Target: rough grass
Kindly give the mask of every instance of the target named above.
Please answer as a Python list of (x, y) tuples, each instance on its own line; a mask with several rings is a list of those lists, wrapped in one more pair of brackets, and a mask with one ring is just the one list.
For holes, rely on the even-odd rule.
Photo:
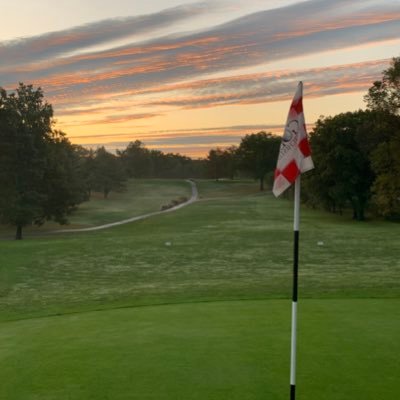
[(126, 189), (122, 192), (111, 192), (107, 200), (99, 193), (94, 193), (91, 200), (80, 205), (77, 211), (71, 216), (70, 221), (72, 225), (88, 225), (88, 226), (105, 224), (160, 210), (163, 205), (167, 204), (173, 200), (185, 196), (189, 198), (191, 195), (191, 187), (187, 182), (180, 180), (132, 180), (128, 181)]
[[(251, 183), (219, 183), (218, 191), (226, 190), (226, 196), (215, 197), (214, 182), (204, 182), (199, 185), (203, 200), (179, 211), (103, 231), (41, 238), (31, 238), (22, 242), (2, 241), (0, 255), (0, 319), (18, 318), (22, 316), (41, 315), (132, 305), (194, 301), (263, 298), (289, 298), (291, 289), (292, 242), (292, 212), (290, 201), (273, 199), (269, 194), (260, 195)], [(383, 297), (398, 297), (400, 290), (400, 262), (397, 253), (400, 224), (373, 222), (359, 223), (311, 210), (302, 210), (300, 296), (304, 298)]]
[[(191, 187), (189, 183), (182, 180), (162, 180), (158, 179), (144, 180), (128, 180), (125, 190), (120, 192), (111, 192), (106, 200), (102, 193), (93, 192), (90, 200), (80, 204), (77, 210), (72, 215), (68, 216), (68, 224), (62, 226), (54, 222), (50, 221), (39, 227), (35, 226), (24, 227), (23, 234), (26, 238), (35, 235), (41, 235), (55, 230), (96, 226), (122, 220), (156, 211), (160, 211), (162, 206), (182, 197), (191, 197)], [(15, 227), (0, 225), (0, 239), (12, 239), (15, 235)]]
[[(270, 194), (260, 194), (254, 182), (198, 182), (201, 201), (175, 212), (98, 232), (30, 238), (20, 242), (0, 241), (0, 380), (0, 399), (189, 399), (287, 399), (292, 249), (292, 206), (289, 201), (273, 199)], [(399, 316), (400, 266), (398, 255), (399, 224), (377, 221), (360, 223), (317, 211), (302, 209), (300, 272), (299, 361), (299, 399), (396, 399), (400, 366), (398, 361), (400, 328)]]

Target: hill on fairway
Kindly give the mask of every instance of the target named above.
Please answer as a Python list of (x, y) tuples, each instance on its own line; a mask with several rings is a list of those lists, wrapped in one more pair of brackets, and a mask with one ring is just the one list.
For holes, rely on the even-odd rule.
[[(268, 193), (259, 193), (254, 182), (221, 182), (199, 181), (199, 202), (178, 211), (98, 232), (34, 236), (20, 242), (0, 241), (0, 359), (3, 366), (0, 370), (0, 398), (11, 399), (287, 399), (288, 373), (292, 242), (292, 204), (288, 201), (275, 199)], [(357, 223), (345, 218), (303, 208), (300, 264), (299, 397), (310, 399), (393, 399), (397, 390), (400, 323), (399, 317), (400, 263), (397, 253), (400, 225), (381, 221)], [(94, 203), (81, 209), (74, 218), (74, 225), (93, 225), (131, 216), (134, 207), (138, 213), (152, 211), (164, 202), (191, 192), (188, 183), (142, 181), (142, 198), (132, 189), (132, 203), (125, 197), (103, 213)]]

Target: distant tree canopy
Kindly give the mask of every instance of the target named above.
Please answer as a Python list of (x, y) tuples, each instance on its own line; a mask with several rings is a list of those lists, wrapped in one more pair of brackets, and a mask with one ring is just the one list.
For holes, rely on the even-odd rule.
[(102, 193), (106, 199), (111, 191), (122, 191), (125, 187), (126, 177), (120, 159), (115, 155), (106, 151), (105, 147), (100, 147), (95, 152), (92, 167), (92, 186), (94, 190)]
[(381, 81), (376, 81), (369, 90), (366, 100), (369, 108), (372, 110), (376, 110), (379, 116), (372, 128), (375, 132), (379, 133), (382, 138), (379, 142), (374, 143), (374, 150), (371, 155), (371, 164), (376, 176), (372, 188), (372, 199), (377, 213), (386, 217), (396, 217), (400, 216), (400, 159), (399, 155), (400, 145), (400, 57), (392, 59), (391, 65), (388, 69), (383, 71), (383, 75)]
[(276, 166), (277, 158), (281, 141), (281, 138), (273, 135), (271, 133), (259, 132), (260, 133), (246, 135), (241, 141), (237, 152), (240, 168), (251, 174), (253, 178), (258, 180), (260, 185), (260, 191), (264, 190), (264, 182), (267, 173), (270, 173), (271, 177)]
[(397, 123), (397, 133), (390, 139), (381, 143), (371, 155), (371, 162), (372, 168), (376, 175), (372, 188), (372, 198), (377, 214), (390, 218), (398, 218), (400, 215), (400, 133), (400, 122), (398, 118)]
[(310, 140), (315, 169), (312, 173), (305, 175), (304, 182), (305, 195), (307, 202), (313, 206), (321, 205), (326, 209), (333, 212), (340, 212), (346, 208), (352, 207), (354, 220), (364, 220), (365, 211), (369, 206), (376, 214), (388, 217), (400, 213), (400, 164), (398, 154), (400, 139), (400, 117), (380, 111), (361, 111), (344, 113), (331, 117), (319, 119), (311, 135)]
[(144, 146), (142, 142), (138, 140), (134, 142), (130, 142), (125, 149), (121, 151), (117, 149), (117, 153), (121, 159), (126, 172), (129, 177), (139, 178), (143, 178), (148, 177), (152, 175), (152, 169), (150, 155), (150, 151), (146, 148)]
[(225, 149), (218, 148), (210, 150), (207, 156), (207, 177), (217, 180), (223, 178), (235, 179), (234, 178), (238, 169), (238, 161), (237, 146), (231, 146)]
[(45, 100), (41, 89), (34, 90), (31, 85), (20, 84), (14, 93), (9, 94), (4, 90), (0, 88), (0, 184), (2, 191), (0, 198), (0, 222), (11, 224), (16, 227), (16, 239), (22, 239), (22, 227), (32, 224), (42, 225), (45, 220), (54, 220), (60, 223), (65, 223), (67, 214), (83, 199), (81, 182), (77, 173), (79, 162), (74, 148), (63, 133), (52, 129), (53, 121), (53, 109)]
[(276, 163), (281, 141), (280, 137), (275, 136), (270, 133), (263, 132), (259, 132), (254, 134), (248, 134), (242, 138), (239, 147), (233, 146), (223, 149), (218, 147), (210, 150), (207, 156), (207, 177), (217, 180), (223, 178), (233, 179), (238, 174), (252, 178), (259, 181), (260, 190), (263, 191), (264, 187), (265, 178), (269, 175), (271, 182)]
[(368, 107), (367, 111), (348, 112), (318, 120), (310, 138), (310, 142), (315, 169), (312, 173), (305, 175), (304, 190), (306, 201), (314, 207), (321, 206), (332, 212), (339, 212), (348, 207), (352, 207), (354, 219), (363, 221), (367, 207), (378, 215), (391, 218), (400, 216), (400, 118), (399, 114), (400, 102), (400, 57), (393, 59), (390, 68), (384, 71), (382, 81), (375, 81), (365, 97)]
[(128, 176), (132, 178), (205, 178), (205, 160), (195, 160), (183, 155), (170, 153), (164, 153), (158, 150), (151, 150), (145, 147), (141, 141), (137, 140), (133, 142), (130, 142), (124, 150), (117, 150), (117, 154), (120, 158), (123, 166)]
[(360, 220), (364, 219), (365, 209), (371, 196), (370, 189), (374, 176), (370, 166), (369, 155), (362, 144), (365, 140), (363, 128), (365, 121), (368, 117), (368, 113), (361, 111), (353, 113), (349, 112), (318, 120), (310, 139), (310, 143), (313, 153), (312, 157), (315, 165), (315, 170), (305, 179), (307, 191), (313, 200), (313, 205), (321, 204), (326, 209), (333, 212), (340, 211), (351, 205), (355, 219)]
[(365, 97), (369, 109), (378, 111), (382, 111), (393, 114), (399, 114), (400, 106), (400, 57), (393, 58), (389, 68), (383, 71), (383, 75), (381, 80), (375, 81)]

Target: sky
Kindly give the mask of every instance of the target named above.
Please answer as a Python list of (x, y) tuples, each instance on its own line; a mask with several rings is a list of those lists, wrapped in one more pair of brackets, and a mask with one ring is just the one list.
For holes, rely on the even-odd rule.
[(319, 117), (365, 108), (363, 97), (374, 81), (379, 79), (393, 57), (400, 56), (400, 0), (313, 0), (305, 1), (283, 0), (146, 0), (14, 0), (2, 3), (0, 31), (0, 86), (11, 91), (21, 82), (43, 88), (47, 101), (53, 105), (57, 129), (64, 130), (71, 142), (94, 148), (104, 146), (111, 151), (123, 148), (131, 141), (140, 140), (149, 148), (197, 157), (204, 157), (211, 148), (238, 145), (242, 136), (263, 130), (281, 135), (291, 99), (300, 80), (304, 82), (304, 107), (306, 120), (310, 130)]

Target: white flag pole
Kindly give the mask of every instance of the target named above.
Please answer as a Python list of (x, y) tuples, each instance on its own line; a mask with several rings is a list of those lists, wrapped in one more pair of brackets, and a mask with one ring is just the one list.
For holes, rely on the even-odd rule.
[(298, 270), (299, 248), (299, 235), (300, 213), (300, 197), (301, 175), (296, 178), (295, 184), (294, 207), (294, 247), (293, 270), (293, 281), (292, 304), (292, 313), (291, 336), (291, 352), (290, 375), (290, 400), (295, 400), (296, 384), (296, 355), (297, 333), (297, 311), (298, 289)]
[(290, 399), (295, 400), (296, 384), (296, 355), (297, 333), (297, 316), (298, 282), (299, 246), (300, 201), (300, 174), (308, 171), (314, 168), (313, 162), (311, 156), (311, 150), (308, 141), (302, 103), (303, 97), (303, 85), (300, 81), (290, 107), (278, 157), (277, 166), (275, 170), (275, 175), (273, 189), (273, 194), (278, 197), (295, 182), (294, 215), (294, 244), (293, 277), (292, 314), (291, 341), (290, 382)]

